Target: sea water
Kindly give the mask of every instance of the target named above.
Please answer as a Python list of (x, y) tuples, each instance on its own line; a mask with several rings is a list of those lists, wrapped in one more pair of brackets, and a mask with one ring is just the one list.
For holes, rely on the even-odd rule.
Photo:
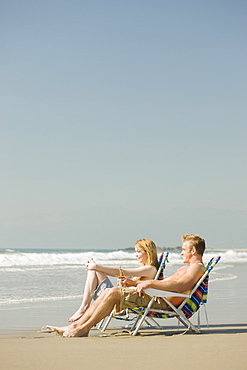
[[(79, 250), (46, 250), (28, 249), (26, 250), (0, 249), (0, 305), (32, 301), (42, 301), (77, 298), (82, 296), (86, 277), (85, 264), (91, 257), (99, 264), (117, 267), (139, 267), (133, 251), (119, 250), (93, 250), (89, 251)], [(221, 260), (210, 276), (210, 281), (233, 279), (237, 276), (224, 270), (231, 264), (247, 264), (247, 252), (238, 252), (229, 250), (221, 253)], [(180, 265), (182, 265), (182, 258), (179, 252), (171, 252), (169, 255), (169, 263), (167, 269), (169, 276)], [(213, 256), (220, 252), (206, 252), (204, 256), (205, 263)]]
[[(20, 249), (0, 249), (0, 327), (11, 326), (15, 326), (21, 316), (23, 326), (30, 324), (33, 317), (32, 327), (40, 322), (47, 324), (44, 320), (57, 319), (60, 310), (62, 318), (68, 317), (76, 311), (82, 298), (86, 276), (85, 264), (91, 257), (99, 264), (125, 268), (127, 267), (134, 268), (138, 266), (134, 251), (130, 250), (82, 250)], [(213, 298), (220, 306), (225, 307), (227, 302), (227, 309), (223, 318), (221, 308), (218, 309), (215, 317), (215, 308), (211, 307), (216, 323), (228, 315), (228, 320), (232, 321), (237, 318), (241, 321), (241, 316), (244, 312), (238, 302), (240, 296), (241, 299), (244, 291), (240, 289), (246, 269), (247, 261), (247, 251), (240, 251), (228, 250), (223, 252), (207, 251), (204, 255), (205, 264), (212, 256), (221, 255), (221, 259), (210, 275), (210, 286), (214, 284), (214, 289), (210, 290), (210, 299)], [(169, 262), (166, 268), (166, 276), (172, 274), (183, 262), (180, 252), (172, 250), (169, 254)], [(238, 315), (236, 318), (236, 307), (238, 308)], [(35, 313), (35, 308), (39, 309), (39, 313)], [(28, 321), (23, 321), (24, 315)], [(111, 278), (114, 284), (115, 279)], [(247, 302), (242, 302), (243, 306)]]

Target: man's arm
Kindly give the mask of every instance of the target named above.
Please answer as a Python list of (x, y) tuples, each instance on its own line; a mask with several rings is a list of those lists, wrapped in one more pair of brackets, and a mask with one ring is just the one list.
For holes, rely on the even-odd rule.
[(164, 290), (177, 292), (182, 293), (186, 291), (191, 290), (203, 274), (204, 270), (201, 265), (197, 264), (189, 265), (186, 269), (182, 268), (178, 270), (175, 274), (163, 280), (150, 280), (144, 281), (138, 284), (136, 289), (140, 296), (143, 290), (150, 288)]

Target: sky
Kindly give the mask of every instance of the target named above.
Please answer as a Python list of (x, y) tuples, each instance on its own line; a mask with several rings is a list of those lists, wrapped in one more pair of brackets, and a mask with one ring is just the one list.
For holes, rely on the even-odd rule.
[(181, 246), (181, 234), (196, 234), (205, 238), (208, 248), (247, 248), (247, 190), (246, 60), (247, 2), (240, 0), (178, 0), (174, 1), (162, 0), (41, 0), (2, 0), (0, 4), (0, 35), (1, 57), (0, 82), (1, 106), (0, 165), (1, 171), (0, 194), (0, 248), (120, 249), (134, 245), (135, 241), (142, 238), (153, 239), (158, 246)]

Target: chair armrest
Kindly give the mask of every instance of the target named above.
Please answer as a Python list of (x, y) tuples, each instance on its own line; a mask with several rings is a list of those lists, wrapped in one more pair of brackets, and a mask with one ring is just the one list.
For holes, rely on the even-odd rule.
[(161, 290), (157, 289), (147, 288), (149, 289), (145, 289), (145, 292), (150, 295), (152, 296), (161, 297), (190, 297), (190, 295), (181, 293), (174, 292)]

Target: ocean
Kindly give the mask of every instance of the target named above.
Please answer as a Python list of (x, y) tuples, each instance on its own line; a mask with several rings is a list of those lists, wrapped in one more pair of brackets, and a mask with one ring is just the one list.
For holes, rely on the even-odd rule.
[[(22, 309), (26, 307), (46, 307), (49, 305), (54, 307), (69, 306), (67, 315), (72, 315), (78, 306), (83, 294), (83, 290), (86, 278), (85, 264), (88, 259), (93, 258), (100, 264), (112, 266), (133, 267), (133, 268), (138, 266), (133, 250), (85, 250), (19, 249), (0, 249), (0, 315), (10, 311), (17, 312), (17, 309)], [(243, 251), (225, 250), (226, 251), (207, 251), (204, 256), (204, 262), (207, 262), (212, 256), (221, 255), (221, 260), (210, 275), (210, 284), (217, 286), (216, 292), (222, 292), (227, 285), (232, 292), (232, 296), (227, 295), (228, 300), (234, 306), (236, 303), (236, 293), (234, 286), (238, 287), (237, 281), (239, 277), (243, 278), (247, 265), (247, 251)], [(169, 262), (166, 269), (166, 275), (172, 274), (182, 263), (182, 258), (179, 251), (175, 251), (171, 250), (169, 254)], [(214, 284), (221, 281), (220, 285)], [(115, 278), (111, 280), (115, 283)], [(74, 308), (70, 308), (72, 303)]]

